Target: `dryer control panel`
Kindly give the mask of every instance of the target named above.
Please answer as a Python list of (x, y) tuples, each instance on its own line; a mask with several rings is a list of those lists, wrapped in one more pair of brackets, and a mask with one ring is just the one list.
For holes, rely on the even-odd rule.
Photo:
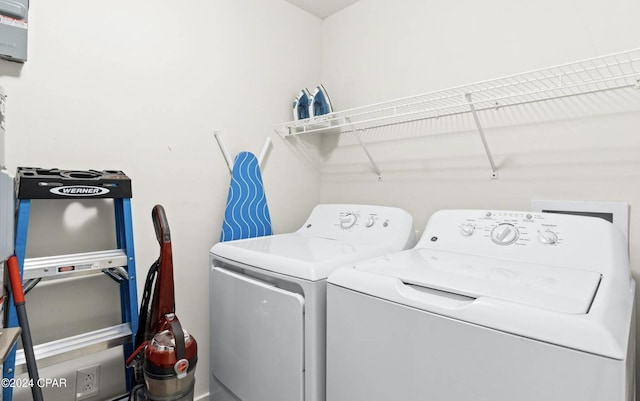
[(391, 242), (400, 242), (404, 245), (398, 249), (404, 249), (414, 246), (416, 242), (413, 226), (413, 220), (410, 214), (399, 208), (370, 205), (344, 204), (322, 204), (315, 207), (308, 219), (298, 231), (307, 235), (339, 240), (362, 240), (376, 242), (386, 245)]
[(338, 212), (338, 221), (336, 226), (343, 230), (354, 230), (361, 229), (368, 230), (376, 228), (387, 228), (391, 226), (393, 220), (402, 219), (402, 217), (387, 213), (374, 210), (363, 211), (355, 209), (353, 210)]
[(461, 253), (479, 256), (505, 258), (536, 263), (567, 266), (593, 265), (598, 263), (609, 264), (611, 255), (618, 254), (618, 248), (625, 246), (626, 241), (622, 232), (606, 220), (594, 217), (549, 213), (518, 211), (481, 210), (441, 210), (432, 215), (417, 246), (423, 248)]

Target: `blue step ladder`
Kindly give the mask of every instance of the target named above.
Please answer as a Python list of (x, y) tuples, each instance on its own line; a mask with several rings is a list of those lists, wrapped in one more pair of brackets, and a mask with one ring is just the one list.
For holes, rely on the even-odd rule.
[[(132, 353), (138, 322), (138, 306), (131, 206), (131, 181), (122, 171), (69, 171), (23, 167), (19, 167), (16, 176), (17, 212), (16, 216), (15, 251), (23, 284), (26, 292), (35, 286), (39, 281), (61, 279), (81, 274), (106, 274), (119, 284), (120, 292), (121, 324), (74, 336), (60, 339), (34, 346), (34, 352), (39, 369), (86, 355), (119, 346), (124, 348), (123, 362), (127, 391), (131, 391), (132, 369), (126, 368), (124, 361)], [(25, 259), (30, 212), (32, 199), (58, 200), (63, 199), (113, 199), (117, 249)], [(8, 379), (27, 371), (24, 353), (14, 345), (3, 364), (3, 378)], [(10, 292), (7, 307), (6, 327), (19, 327), (18, 320), (12, 294)], [(12, 401), (13, 389), (8, 386), (2, 389), (3, 401)]]

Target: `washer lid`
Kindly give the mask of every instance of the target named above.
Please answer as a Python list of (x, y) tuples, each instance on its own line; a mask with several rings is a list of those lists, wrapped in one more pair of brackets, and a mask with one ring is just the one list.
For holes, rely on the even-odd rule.
[(356, 266), (357, 270), (398, 278), (405, 284), (437, 290), (472, 298), (487, 297), (564, 313), (585, 314), (589, 311), (601, 279), (601, 274), (597, 272), (525, 263), (421, 249), (414, 250), (395, 254), (387, 258), (381, 258)]
[(274, 272), (312, 281), (326, 279), (330, 273), (339, 267), (352, 265), (359, 261), (385, 254), (394, 250), (369, 241), (349, 241), (323, 238), (301, 234), (296, 232), (256, 238), (217, 243), (211, 249), (210, 253), (215, 258), (222, 258), (239, 263)]

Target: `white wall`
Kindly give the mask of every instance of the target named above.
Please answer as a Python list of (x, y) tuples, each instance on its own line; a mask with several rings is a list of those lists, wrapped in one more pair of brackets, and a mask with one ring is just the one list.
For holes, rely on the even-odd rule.
[[(445, 208), (466, 208), (528, 210), (532, 199), (617, 201), (630, 203), (630, 248), (632, 269), (637, 282), (640, 277), (640, 182), (640, 91), (630, 89), (615, 94), (609, 93), (481, 113), (480, 118), (485, 126), (488, 141), (499, 169), (499, 178), (492, 181), (488, 162), (470, 115), (375, 130), (362, 134), (371, 143), (370, 150), (383, 172), (383, 182), (378, 182), (364, 155), (349, 135), (324, 140), (322, 202), (371, 202), (401, 206), (413, 214), (418, 228), (422, 229), (432, 212)], [(640, 27), (634, 20), (640, 11), (640, 2), (625, 0), (602, 1), (546, 0), (526, 3), (503, 0), (472, 1), (362, 0), (323, 22), (323, 82), (338, 110), (447, 88), (639, 47)]]
[[(290, 120), (289, 103), (300, 88), (323, 82), (338, 110), (637, 47), (640, 28), (635, 21), (640, 5), (634, 0), (594, 1), (544, 0), (528, 4), (503, 0), (472, 1), (364, 0), (322, 22), (281, 0), (195, 0), (180, 2), (182, 9), (167, 1), (71, 1), (31, 3), (28, 62), (24, 66), (0, 60), (0, 84), (7, 91), (7, 162), (10, 172), (20, 165), (79, 169), (122, 169), (133, 178), (133, 212), (139, 288), (158, 250), (149, 215), (153, 205), (160, 202), (166, 208), (173, 235), (178, 315), (186, 328), (200, 341), (196, 396), (208, 391), (208, 249), (218, 239), (229, 177), (212, 135), (213, 129), (221, 129), (230, 152), (259, 151), (267, 134), (275, 141), (262, 170), (276, 233), (296, 228), (319, 199), (326, 202), (356, 202), (398, 205), (412, 212), (420, 229), (434, 210), (457, 207), (527, 209), (532, 199), (612, 200), (631, 204), (631, 261), (635, 272), (640, 273), (639, 190), (638, 95), (608, 98), (590, 98), (481, 114), (500, 172), (499, 180), (489, 180), (489, 169), (478, 138), (467, 117), (365, 134), (365, 139), (396, 138), (396, 143), (382, 142), (370, 148), (383, 169), (384, 180), (379, 183), (351, 138), (325, 142), (322, 155), (326, 159), (321, 187), (313, 167), (270, 131), (273, 123)], [(31, 313), (46, 315), (47, 295), (38, 295), (37, 288), (26, 300)], [(41, 227), (33, 233), (40, 239), (56, 229)], [(78, 310), (56, 311), (64, 316), (87, 311), (78, 304)], [(435, 132), (455, 132), (451, 135), (426, 136)], [(100, 208), (98, 221), (109, 219)]]
[[(271, 125), (290, 119), (290, 103), (301, 87), (317, 83), (321, 67), (313, 57), (320, 43), (320, 20), (281, 0), (156, 1), (93, 1), (69, 0), (62, 2), (32, 2), (29, 17), (29, 59), (24, 66), (0, 60), (0, 82), (7, 94), (7, 164), (10, 172), (18, 166), (55, 167), (65, 169), (121, 169), (133, 179), (133, 211), (139, 294), (147, 271), (159, 252), (149, 215), (154, 204), (163, 204), (168, 215), (173, 241), (177, 312), (184, 326), (199, 342), (196, 397), (208, 392), (208, 298), (208, 249), (218, 240), (230, 176), (213, 136), (213, 129), (219, 129), (232, 156), (245, 149), (258, 154), (267, 136), (273, 136), (273, 144), (262, 169), (275, 233), (296, 229), (319, 199), (318, 175), (272, 132)], [(47, 325), (37, 326), (38, 315), (52, 315), (46, 306), (57, 291), (44, 287), (26, 297), (32, 325), (47, 331)], [(86, 236), (74, 235), (72, 242), (109, 243), (108, 235), (99, 235), (99, 222), (111, 230), (111, 215), (101, 207), (83, 212), (97, 237), (85, 242)], [(78, 302), (65, 310), (53, 310), (63, 317), (96, 314)], [(46, 225), (32, 229), (33, 241), (61, 234), (56, 228)], [(79, 330), (83, 322), (71, 322), (72, 330)], [(63, 246), (56, 240), (55, 253)], [(97, 291), (99, 283), (87, 284)], [(30, 253), (45, 253), (33, 247)]]

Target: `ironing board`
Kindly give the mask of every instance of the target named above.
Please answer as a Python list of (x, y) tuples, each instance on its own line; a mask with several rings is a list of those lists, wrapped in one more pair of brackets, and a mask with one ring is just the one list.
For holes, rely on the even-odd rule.
[(272, 231), (270, 217), (258, 161), (255, 155), (249, 152), (240, 152), (235, 158), (231, 175), (231, 180), (222, 227), (220, 242), (225, 241), (271, 235)]

